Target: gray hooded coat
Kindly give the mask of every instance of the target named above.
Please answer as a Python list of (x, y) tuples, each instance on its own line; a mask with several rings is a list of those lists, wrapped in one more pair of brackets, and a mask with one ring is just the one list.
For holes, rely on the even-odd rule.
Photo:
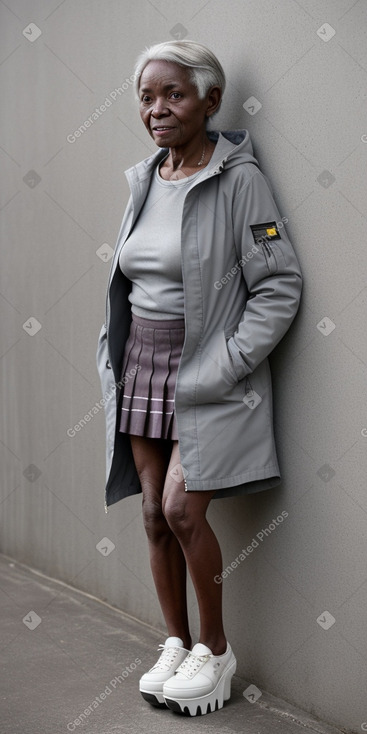
[[(214, 498), (259, 491), (279, 484), (280, 476), (273, 431), (271, 377), (267, 357), (287, 331), (297, 312), (302, 286), (300, 267), (284, 226), (267, 180), (259, 169), (247, 130), (210, 133), (211, 139), (219, 141), (208, 165), (187, 189), (182, 216), (182, 265), (185, 312), (185, 339), (176, 381), (175, 404), (181, 462), (186, 491), (217, 490)], [(119, 432), (122, 359), (131, 321), (131, 307), (128, 297), (132, 284), (122, 273), (118, 265), (119, 254), (134, 225), (145, 200), (154, 168), (167, 154), (167, 149), (159, 149), (156, 153), (126, 171), (131, 193), (119, 233), (110, 273), (107, 296), (106, 321), (100, 332), (97, 354), (97, 364), (101, 380), (106, 417), (107, 441), (107, 483), (105, 491), (105, 508), (123, 498), (142, 491), (133, 459), (129, 436)]]

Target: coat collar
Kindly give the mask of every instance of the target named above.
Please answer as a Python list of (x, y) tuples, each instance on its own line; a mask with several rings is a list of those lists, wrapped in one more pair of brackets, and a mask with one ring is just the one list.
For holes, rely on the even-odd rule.
[[(251, 162), (258, 166), (258, 163), (253, 154), (252, 144), (247, 130), (235, 130), (233, 131), (208, 131), (208, 137), (217, 143), (211, 159), (208, 165), (203, 169), (202, 174), (195, 180), (195, 184), (212, 176), (221, 173), (225, 166), (229, 167), (247, 162)], [(145, 181), (150, 179), (153, 171), (160, 161), (168, 155), (169, 148), (161, 148), (147, 158), (125, 171), (126, 176), (132, 192), (135, 186), (139, 186)]]

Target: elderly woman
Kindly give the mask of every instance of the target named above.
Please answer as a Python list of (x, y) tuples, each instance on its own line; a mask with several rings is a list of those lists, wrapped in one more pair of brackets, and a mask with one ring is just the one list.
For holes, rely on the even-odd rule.
[[(301, 291), (301, 271), (266, 179), (259, 169), (247, 131), (222, 132), (208, 131), (208, 122), (220, 107), (225, 81), (223, 69), (214, 54), (202, 45), (188, 40), (167, 42), (150, 47), (139, 57), (135, 71), (140, 117), (159, 150), (126, 172), (131, 194), (120, 230), (109, 279), (106, 322), (100, 333), (97, 357), (104, 395), (107, 426), (107, 466), (106, 507), (127, 496), (142, 492), (142, 513), (149, 546), (151, 568), (168, 635), (157, 663), (140, 678), (140, 692), (150, 704), (167, 707), (193, 716), (217, 710), (229, 699), (236, 660), (224, 631), (222, 617), (222, 559), (218, 541), (205, 516), (210, 500), (255, 492), (278, 485), (280, 478), (273, 433), (271, 380), (267, 357), (288, 329), (298, 309)], [(200, 617), (200, 637), (192, 648), (185, 589), (188, 568), (196, 594)]]

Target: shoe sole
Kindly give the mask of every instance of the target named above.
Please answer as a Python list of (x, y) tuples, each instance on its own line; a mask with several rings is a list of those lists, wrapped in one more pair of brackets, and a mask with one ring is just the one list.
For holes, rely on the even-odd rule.
[(222, 708), (225, 701), (229, 700), (231, 695), (231, 680), (236, 670), (236, 661), (234, 661), (225, 672), (222, 676), (214, 690), (210, 693), (203, 696), (190, 699), (176, 697), (172, 698), (167, 695), (163, 694), (166, 703), (169, 709), (177, 713), (181, 713), (190, 716), (194, 716), (203, 715), (214, 712)]
[(145, 701), (146, 701), (151, 705), (158, 708), (167, 708), (167, 704), (166, 704), (162, 693), (154, 693), (156, 694), (149, 692), (140, 690), (140, 692)]

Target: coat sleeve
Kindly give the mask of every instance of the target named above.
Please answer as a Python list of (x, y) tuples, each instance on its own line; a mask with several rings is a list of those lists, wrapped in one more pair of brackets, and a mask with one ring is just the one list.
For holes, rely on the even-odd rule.
[[(260, 171), (256, 171), (250, 180), (238, 193), (233, 204), (233, 218), (235, 242), (240, 265), (247, 289), (247, 300), (245, 309), (235, 332), (228, 341), (227, 345), (236, 375), (240, 380), (253, 371), (272, 351), (287, 331), (297, 313), (302, 289), (302, 275), (296, 255), (288, 237), (268, 183), (264, 175)], [(276, 226), (275, 240), (258, 236), (264, 228), (260, 225), (271, 226), (274, 222)]]

